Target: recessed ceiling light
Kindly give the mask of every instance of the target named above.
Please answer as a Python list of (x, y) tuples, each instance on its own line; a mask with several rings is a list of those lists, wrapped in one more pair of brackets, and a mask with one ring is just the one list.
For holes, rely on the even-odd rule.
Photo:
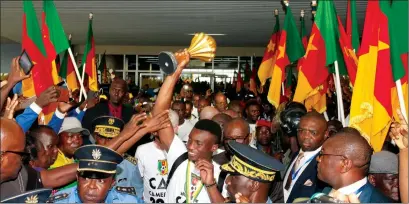
[[(228, 34), (217, 33), (211, 34), (213, 33), (206, 33), (207, 35), (214, 36), (224, 36)], [(190, 33), (186, 35), (191, 35), (192, 36), (196, 34), (197, 33)]]

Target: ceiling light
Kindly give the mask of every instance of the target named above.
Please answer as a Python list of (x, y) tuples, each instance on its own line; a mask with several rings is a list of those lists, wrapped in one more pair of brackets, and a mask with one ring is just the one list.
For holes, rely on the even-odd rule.
[[(207, 35), (212, 36), (224, 36), (228, 34), (217, 33), (211, 34), (213, 33), (206, 33)], [(193, 36), (197, 33), (188, 33), (190, 34), (186, 34), (189, 35)]]

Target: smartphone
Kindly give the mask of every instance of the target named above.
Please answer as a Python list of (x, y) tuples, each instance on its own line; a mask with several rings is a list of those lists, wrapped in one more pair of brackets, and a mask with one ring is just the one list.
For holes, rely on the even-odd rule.
[(29, 74), (34, 65), (29, 56), (25, 50), (23, 50), (22, 54), (20, 56), (19, 60), (19, 64), (24, 73), (27, 75)]

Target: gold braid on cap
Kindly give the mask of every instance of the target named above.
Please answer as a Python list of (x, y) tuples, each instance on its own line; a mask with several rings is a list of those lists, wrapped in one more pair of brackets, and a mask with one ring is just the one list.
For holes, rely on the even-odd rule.
[(111, 138), (118, 136), (120, 133), (120, 128), (111, 126), (101, 125), (96, 125), (95, 128), (94, 132), (95, 132), (102, 136), (106, 137)]
[(275, 177), (276, 172), (274, 171), (269, 171), (260, 169), (249, 164), (243, 161), (234, 155), (230, 163), (223, 165), (222, 164), (222, 169), (226, 171), (232, 172), (236, 172), (249, 178), (253, 178), (258, 180), (267, 181), (273, 181)]

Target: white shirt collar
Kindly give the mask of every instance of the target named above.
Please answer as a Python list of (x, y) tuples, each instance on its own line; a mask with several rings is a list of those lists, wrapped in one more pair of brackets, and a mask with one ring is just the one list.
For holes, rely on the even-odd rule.
[(360, 194), (360, 192), (355, 192), (357, 191), (363, 186), (367, 183), (367, 177), (364, 177), (364, 178), (354, 183), (347, 186), (343, 187), (337, 190), (340, 192), (345, 195), (348, 195), (353, 193)]
[(302, 153), (304, 153), (304, 158), (309, 158), (316, 155), (317, 154), (321, 151), (322, 147), (321, 145), (320, 147), (313, 151), (307, 151), (305, 152), (301, 149), (300, 148), (299, 154)]

